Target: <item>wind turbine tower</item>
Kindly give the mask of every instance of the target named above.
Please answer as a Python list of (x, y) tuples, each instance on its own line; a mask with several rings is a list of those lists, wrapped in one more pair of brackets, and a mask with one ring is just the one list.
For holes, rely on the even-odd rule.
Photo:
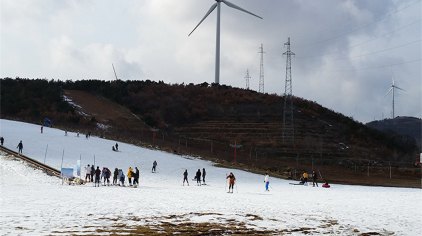
[(294, 143), (294, 127), (293, 110), (292, 87), (291, 64), (291, 56), (296, 54), (290, 50), (290, 38), (289, 36), (287, 43), (283, 44), (287, 47), (287, 51), (282, 54), (286, 56), (286, 67), (285, 88), (284, 99), (283, 120), (282, 135), (283, 143)]
[(246, 89), (249, 90), (249, 86), (251, 77), (250, 78), (249, 71), (248, 69), (246, 72), (245, 81), (246, 79)]
[(263, 45), (261, 42), (260, 51), (258, 53), (262, 54), (260, 56), (260, 69), (259, 86), (259, 91), (260, 93), (264, 93), (264, 72), (263, 59), (263, 55), (265, 52), (263, 50)]
[(118, 80), (117, 76), (116, 71), (113, 64), (112, 65), (115, 76), (116, 80)]
[(396, 118), (395, 117), (395, 89), (399, 89), (400, 90), (405, 91), (405, 90), (395, 85), (394, 79), (392, 79), (392, 84), (386, 95), (388, 95), (391, 91), (392, 95), (392, 119)]
[(190, 36), (195, 30), (207, 17), (216, 7), (217, 9), (217, 18), (216, 39), (216, 48), (215, 69), (215, 83), (219, 85), (220, 79), (219, 80), (220, 75), (220, 13), (221, 3), (223, 3), (228, 6), (235, 9), (239, 10), (259, 18), (263, 20), (263, 18), (248, 11), (243, 9), (236, 5), (226, 0), (214, 0), (217, 2), (213, 4), (205, 15), (188, 36)]

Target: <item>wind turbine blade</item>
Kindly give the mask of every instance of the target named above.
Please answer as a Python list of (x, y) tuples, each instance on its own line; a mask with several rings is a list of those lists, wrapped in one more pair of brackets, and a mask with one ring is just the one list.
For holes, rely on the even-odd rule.
[(401, 87), (394, 86), (395, 88), (400, 90), (405, 91), (404, 89), (400, 88)]
[(210, 8), (206, 14), (196, 26), (189, 34), (188, 36), (190, 36), (195, 30), (205, 19), (217, 6), (217, 3), (214, 3)]
[(262, 19), (263, 19), (263, 18), (246, 10), (241, 8), (238, 6), (226, 0), (222, 0), (222, 2), (226, 4), (228, 6), (233, 8), (244, 12), (259, 18)]
[(384, 97), (385, 97), (392, 91), (393, 87), (390, 87), (390, 88), (387, 92)]

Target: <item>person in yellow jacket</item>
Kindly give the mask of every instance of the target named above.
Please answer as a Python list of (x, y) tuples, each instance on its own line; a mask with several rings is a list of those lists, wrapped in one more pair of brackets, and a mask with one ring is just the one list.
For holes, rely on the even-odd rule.
[(132, 186), (132, 179), (134, 172), (133, 174), (133, 169), (130, 167), (129, 167), (127, 175), (128, 181), (130, 186)]
[(303, 178), (303, 182), (304, 184), (308, 182), (308, 177), (309, 177), (307, 172), (305, 170), (302, 176)]

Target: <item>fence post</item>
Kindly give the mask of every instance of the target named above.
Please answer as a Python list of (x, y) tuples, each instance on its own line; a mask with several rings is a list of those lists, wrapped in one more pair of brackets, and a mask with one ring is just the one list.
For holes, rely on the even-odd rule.
[(178, 152), (180, 155), (180, 147), (181, 143), (180, 138), (179, 136), (178, 145)]
[(311, 160), (312, 164), (312, 170), (314, 170), (314, 166), (313, 155), (312, 156)]
[(44, 165), (46, 162), (46, 158), (48, 149), (48, 145), (47, 143), (45, 154), (44, 161)]
[(369, 178), (369, 163), (368, 161), (367, 171), (367, 175)]
[(392, 171), (391, 166), (391, 162), (389, 162), (389, 170), (390, 180), (392, 177)]
[(257, 163), (257, 151), (255, 147), (255, 159)]

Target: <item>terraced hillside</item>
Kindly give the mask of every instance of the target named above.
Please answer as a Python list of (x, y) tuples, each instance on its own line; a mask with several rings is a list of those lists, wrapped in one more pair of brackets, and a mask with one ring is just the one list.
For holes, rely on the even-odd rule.
[[(418, 186), (421, 171), (413, 166), (417, 151), (416, 145), (379, 132), (340, 114), (325, 108), (316, 103), (297, 97), (293, 98), (294, 132), (294, 139), (283, 139), (282, 119), (284, 98), (276, 95), (258, 93), (254, 91), (234, 88), (226, 86), (202, 84), (198, 85), (169, 85), (162, 82), (142, 81), (93, 81), (50, 82), (45, 85), (63, 89), (63, 95), (71, 99), (74, 106), (70, 113), (56, 112), (50, 107), (48, 113), (52, 118), (60, 121), (60, 127), (92, 133), (99, 136), (164, 150), (183, 155), (200, 156), (218, 163), (258, 172), (270, 171), (272, 175), (288, 178), (298, 178), (302, 171), (318, 170), (320, 176), (331, 181), (402, 186)], [(38, 117), (27, 117), (32, 112), (21, 112), (14, 114), (5, 114), (10, 118), (33, 121), (44, 115), (41, 111)], [(2, 98), (2, 102), (13, 102), (14, 96)], [(7, 82), (30, 84), (32, 80), (14, 81)], [(39, 105), (48, 104), (45, 97)], [(74, 117), (67, 123), (69, 114)], [(15, 114), (27, 114), (24, 118)], [(2, 86), (2, 91), (8, 89)]]

